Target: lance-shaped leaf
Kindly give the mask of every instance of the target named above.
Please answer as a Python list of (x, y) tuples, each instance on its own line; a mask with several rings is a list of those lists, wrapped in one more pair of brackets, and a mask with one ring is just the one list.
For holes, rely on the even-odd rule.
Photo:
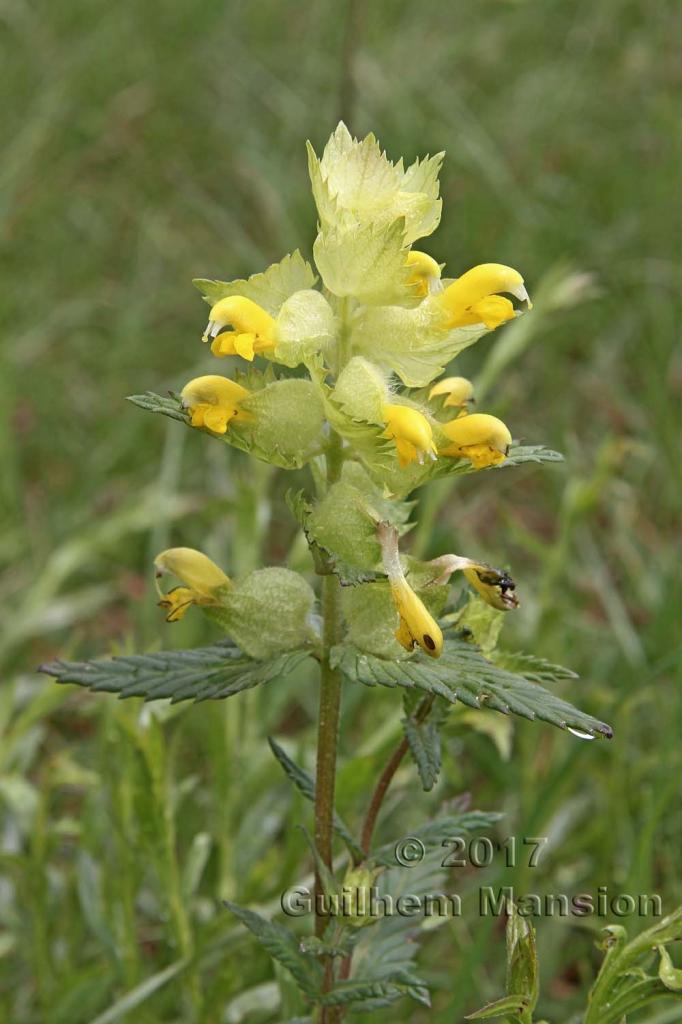
[(249, 930), (268, 953), (290, 973), (303, 993), (311, 999), (315, 998), (321, 985), (322, 971), (320, 964), (314, 959), (305, 955), (300, 949), (299, 941), (295, 934), (277, 922), (269, 921), (258, 914), (225, 899), (224, 904)]
[(339, 667), (349, 679), (373, 686), (417, 688), (427, 693), (433, 693), (452, 703), (458, 700), (472, 708), (488, 708), (506, 714), (515, 714), (530, 720), (538, 719), (584, 736), (612, 738), (611, 726), (578, 710), (567, 702), (523, 676), (506, 671), (487, 660), (474, 645), (449, 639), (440, 658), (431, 660), (420, 652), (401, 660), (391, 660), (364, 653), (349, 645), (339, 645), (331, 651), (334, 666)]
[[(273, 753), (288, 777), (306, 799), (313, 803), (315, 799), (315, 783), (313, 777), (293, 761), (286, 752), (273, 738), (269, 737), (268, 742)], [(334, 811), (333, 822), (333, 827), (335, 831), (344, 842), (352, 855), (357, 860), (364, 860), (365, 853), (352, 835), (350, 831), (338, 814)]]
[(294, 670), (310, 656), (308, 651), (300, 650), (288, 652), (264, 661), (255, 661), (229, 642), (222, 641), (213, 645), (194, 649), (124, 656), (92, 661), (72, 661), (58, 660), (42, 665), (39, 670), (52, 676), (60, 683), (74, 683), (96, 691), (114, 693), (122, 698), (142, 696), (145, 700), (170, 699), (173, 703), (185, 700), (199, 701), (225, 698), (249, 688), (281, 678)]
[(298, 249), (264, 271), (253, 275), (247, 279), (239, 279), (227, 282), (218, 280), (196, 279), (192, 282), (200, 291), (209, 305), (213, 305), (223, 298), (235, 295), (243, 296), (258, 304), (272, 316), (276, 316), (284, 302), (292, 295), (299, 291), (312, 288), (317, 279), (311, 267), (304, 259)]
[[(504, 815), (499, 812), (487, 812), (476, 810), (466, 810), (460, 811), (454, 810), (410, 831), (410, 836), (421, 841), (429, 851), (439, 847), (441, 863), (444, 857), (443, 849), (444, 841), (469, 834), (473, 832), (491, 829)], [(372, 864), (396, 867), (396, 844), (394, 840), (378, 848), (370, 854)]]

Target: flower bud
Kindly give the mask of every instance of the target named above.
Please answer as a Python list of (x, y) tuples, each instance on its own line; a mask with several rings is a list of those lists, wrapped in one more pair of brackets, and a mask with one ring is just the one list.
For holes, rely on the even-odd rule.
[[(208, 325), (201, 340), (206, 341), (212, 338), (211, 351), (216, 356), (239, 355), (252, 362), (255, 353), (275, 348), (276, 342), (276, 326), (274, 318), (253, 301), (243, 296), (235, 295), (222, 299), (211, 308)], [(231, 331), (222, 331), (226, 327), (230, 327)]]
[(182, 406), (190, 411), (191, 425), (199, 428), (204, 427), (218, 434), (225, 434), (229, 423), (233, 419), (244, 420), (249, 418), (247, 413), (241, 410), (240, 401), (249, 395), (248, 390), (228, 378), (216, 375), (207, 375), (193, 379), (186, 384), (181, 393)]
[(475, 469), (481, 469), (504, 462), (512, 442), (512, 437), (506, 425), (496, 417), (486, 414), (476, 413), (460, 417), (440, 425), (440, 429), (450, 440), (452, 444), (439, 449), (439, 454), (460, 458), (468, 458)]
[(436, 299), (446, 316), (444, 326), (448, 329), (482, 323), (491, 331), (516, 315), (511, 301), (498, 293), (505, 292), (513, 295), (521, 301), (526, 301), (530, 310), (532, 305), (520, 274), (512, 268), (499, 264), (489, 263), (474, 267), (450, 284)]
[(383, 871), (381, 867), (371, 869), (363, 864), (349, 870), (344, 878), (342, 891), (343, 923), (355, 928), (359, 928), (373, 924), (379, 920), (379, 916), (371, 913), (372, 901), (372, 890), (377, 877)]

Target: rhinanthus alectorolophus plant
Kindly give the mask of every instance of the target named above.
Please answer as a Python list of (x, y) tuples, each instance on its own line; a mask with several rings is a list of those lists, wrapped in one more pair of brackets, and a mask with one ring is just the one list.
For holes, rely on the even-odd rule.
[[(474, 385), (462, 376), (443, 376), (458, 353), (533, 307), (520, 272), (495, 262), (464, 269), (458, 254), (455, 278), (416, 244), (435, 230), (441, 218), (438, 175), (443, 154), (417, 160), (407, 168), (389, 161), (372, 134), (357, 142), (341, 122), (320, 157), (308, 146), (309, 171), (320, 223), (311, 264), (297, 251), (244, 281), (195, 280), (209, 308), (207, 327), (197, 335), (216, 357), (216, 372), (190, 380), (167, 398), (149, 392), (130, 401), (285, 471), (309, 467), (310, 489), (288, 493), (288, 503), (308, 543), (314, 568), (308, 578), (285, 567), (264, 567), (236, 579), (200, 551), (180, 546), (160, 552), (153, 563), (160, 606), (171, 624), (189, 613), (208, 616), (220, 637), (209, 647), (81, 663), (58, 661), (43, 667), (60, 681), (149, 700), (200, 701), (230, 697), (247, 688), (277, 681), (311, 658), (319, 664), (319, 720), (315, 778), (295, 763), (273, 739), (271, 749), (293, 783), (314, 805), (314, 834), (310, 841), (316, 876), (315, 936), (300, 942), (295, 932), (234, 904), (229, 907), (291, 974), (306, 1004), (319, 1020), (337, 1020), (347, 1011), (380, 1008), (405, 995), (428, 1004), (428, 988), (414, 972), (414, 943), (395, 945), (401, 929), (419, 930), (419, 921), (370, 916), (358, 898), (372, 886), (389, 893), (400, 870), (388, 846), (374, 847), (373, 836), (383, 797), (403, 756), (411, 753), (425, 791), (434, 787), (440, 768), (439, 730), (452, 704), (541, 720), (585, 738), (611, 736), (610, 727), (566, 703), (542, 685), (574, 674), (532, 656), (503, 653), (496, 646), (501, 620), (518, 606), (515, 582), (505, 568), (493, 568), (477, 552), (445, 553), (425, 562), (401, 550), (401, 540), (410, 528), (415, 492), (437, 479), (561, 459), (557, 452), (512, 440), (519, 423), (505, 424), (489, 410), (473, 411)], [(333, 810), (341, 686), (388, 686), (404, 696), (403, 741), (376, 785), (357, 836)], [(456, 805), (415, 832), (437, 845), (447, 836), (486, 826), (497, 818)], [(339, 913), (332, 897), (343, 890), (355, 892), (351, 914)], [(335, 874), (333, 836), (345, 845), (335, 867), (348, 867), (343, 884)], [(232, 377), (220, 372), (223, 358), (231, 356)]]

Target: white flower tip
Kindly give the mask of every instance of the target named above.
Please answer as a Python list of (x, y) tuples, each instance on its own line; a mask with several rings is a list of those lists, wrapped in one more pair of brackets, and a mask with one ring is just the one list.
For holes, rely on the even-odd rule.
[(528, 305), (528, 309), (532, 308), (532, 304), (526, 288), (524, 284), (520, 284), (520, 285), (512, 290), (512, 294), (520, 301), (525, 301)]

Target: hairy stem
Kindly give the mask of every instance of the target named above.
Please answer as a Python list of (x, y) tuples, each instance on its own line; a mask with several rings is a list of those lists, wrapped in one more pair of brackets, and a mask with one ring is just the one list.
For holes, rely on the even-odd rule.
[[(341, 675), (330, 664), (330, 651), (341, 639), (341, 620), (339, 582), (334, 574), (323, 576), (322, 585), (323, 642), (322, 652), (318, 728), (314, 834), (317, 850), (324, 864), (332, 870), (332, 831), (341, 686)], [(332, 434), (327, 455), (327, 484), (331, 484), (339, 478), (342, 463), (341, 440), (336, 434)], [(323, 892), (320, 877), (316, 876), (315, 893), (316, 935), (321, 936), (325, 929), (326, 919), (319, 906)]]

